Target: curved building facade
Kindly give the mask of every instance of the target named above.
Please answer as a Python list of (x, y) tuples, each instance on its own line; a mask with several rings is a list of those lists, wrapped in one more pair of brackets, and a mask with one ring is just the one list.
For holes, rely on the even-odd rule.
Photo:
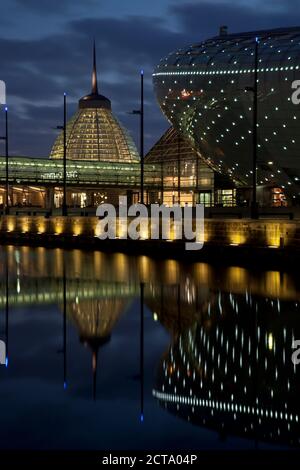
[[(300, 106), (293, 103), (293, 82), (300, 79), (300, 27), (235, 34), (224, 34), (173, 52), (160, 61), (153, 74), (154, 87), (161, 109), (173, 126), (184, 135), (201, 154), (204, 161), (216, 170), (230, 176), (238, 186), (250, 187), (252, 183), (253, 139), (253, 114), (255, 73), (257, 69), (258, 87), (257, 102), (258, 106), (257, 185), (277, 188), (289, 198), (298, 198), (300, 193), (300, 139), (299, 134)], [(255, 51), (256, 40), (258, 44), (257, 57)]]

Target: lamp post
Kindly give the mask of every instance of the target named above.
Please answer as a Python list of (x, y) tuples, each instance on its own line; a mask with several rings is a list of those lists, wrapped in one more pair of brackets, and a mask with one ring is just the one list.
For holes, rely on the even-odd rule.
[(140, 386), (141, 384), (140, 391), (140, 421), (143, 422), (144, 420), (144, 286), (145, 288), (143, 281), (140, 285), (140, 341)]
[(5, 158), (6, 156), (5, 165), (6, 171), (5, 182), (6, 190), (5, 203), (5, 207), (4, 212), (7, 216), (9, 213), (9, 166), (8, 145), (8, 108), (6, 105), (4, 109), (5, 111), (5, 136), (1, 137), (0, 136), (0, 140), (5, 140)]
[(145, 203), (144, 202), (144, 73), (142, 69), (141, 74), (141, 90), (140, 111), (140, 149), (141, 169), (141, 204)]
[(65, 256), (63, 253), (63, 360), (64, 364), (63, 369), (64, 382), (63, 380), (64, 388), (65, 390), (67, 387), (67, 316), (66, 318), (67, 312), (67, 289), (66, 268)]
[(130, 114), (136, 115), (140, 115), (140, 183), (141, 199), (140, 201), (143, 205), (144, 201), (144, 72), (145, 71), (141, 70), (140, 75), (140, 110), (133, 110)]
[(5, 305), (6, 303), (5, 316), (5, 334), (6, 352), (5, 363), (6, 367), (8, 367), (9, 349), (9, 299), (9, 266), (8, 261), (9, 263), (8, 256), (8, 252), (6, 248), (5, 253), (5, 262), (6, 282), (6, 300)]
[(180, 136), (178, 132), (178, 149), (177, 168), (178, 186), (177, 190), (178, 192), (178, 196), (177, 200), (179, 205), (181, 204), (181, 145)]
[(66, 136), (67, 114), (67, 110), (66, 93), (64, 93), (64, 98), (63, 103), (64, 101), (63, 118), (63, 125), (61, 126), (57, 126), (57, 129), (63, 130), (63, 192), (62, 211), (62, 215), (64, 216), (68, 216), (67, 203), (67, 150)]
[(246, 87), (245, 90), (253, 92), (253, 124), (252, 137), (253, 147), (252, 166), (253, 164), (252, 173), (252, 190), (251, 213), (251, 219), (258, 219), (257, 187), (257, 148), (258, 138), (257, 134), (258, 114), (258, 52), (259, 38), (257, 37), (255, 38), (254, 59), (254, 82), (253, 86)]

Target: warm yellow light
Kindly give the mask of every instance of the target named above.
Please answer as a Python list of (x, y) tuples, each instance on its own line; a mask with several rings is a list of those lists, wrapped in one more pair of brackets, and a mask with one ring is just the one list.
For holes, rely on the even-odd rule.
[(175, 260), (166, 260), (164, 264), (164, 267), (163, 272), (165, 276), (165, 282), (167, 283), (174, 284), (178, 282), (179, 276), (179, 265), (177, 261)]
[(149, 238), (149, 228), (147, 222), (144, 220), (143, 219), (140, 225), (140, 238), (141, 240), (145, 240)]
[(268, 296), (277, 297), (278, 297), (283, 294), (282, 293), (282, 289), (283, 285), (282, 284), (282, 280), (280, 272), (276, 271), (267, 271), (265, 274), (265, 278), (264, 285)]
[(55, 226), (55, 235), (61, 235), (63, 233), (63, 229), (62, 224), (58, 223)]
[(278, 248), (280, 245), (280, 236), (281, 232), (280, 227), (280, 223), (271, 223), (267, 225), (266, 235), (267, 239), (267, 243), (268, 247), (273, 248)]
[(28, 219), (25, 219), (25, 220), (21, 222), (21, 226), (22, 232), (23, 234), (29, 232), (29, 224)]
[(82, 234), (82, 225), (79, 223), (75, 225), (73, 231), (73, 236), (78, 236)]
[(127, 237), (127, 220), (125, 220), (119, 219), (118, 222), (118, 232), (117, 230), (118, 237), (115, 238), (122, 238), (126, 239)]
[(228, 285), (230, 290), (237, 289), (239, 285), (240, 286), (246, 286), (247, 284), (247, 272), (245, 269), (238, 266), (232, 266), (227, 269), (226, 282)]
[(273, 350), (274, 346), (274, 341), (273, 334), (271, 333), (269, 333), (268, 338), (268, 348), (271, 352)]
[(148, 281), (150, 277), (151, 267), (151, 265), (149, 257), (145, 256), (141, 256), (138, 260), (139, 270), (139, 276), (141, 281)]
[(15, 220), (10, 220), (12, 219), (8, 220), (7, 228), (7, 232), (13, 232), (15, 229), (16, 224)]
[(245, 243), (246, 241), (246, 237), (243, 231), (243, 227), (242, 224), (235, 224), (229, 231), (229, 236), (230, 244), (233, 245), (240, 245)]
[(46, 226), (44, 222), (39, 222), (38, 225), (37, 230), (38, 228), (38, 232), (36, 233), (41, 234), (45, 233), (46, 229)]

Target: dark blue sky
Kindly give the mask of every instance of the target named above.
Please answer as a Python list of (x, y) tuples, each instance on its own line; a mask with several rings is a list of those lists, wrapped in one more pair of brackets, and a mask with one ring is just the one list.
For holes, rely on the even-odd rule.
[[(0, 79), (6, 81), (10, 114), (10, 154), (47, 156), (57, 133), (51, 128), (61, 123), (61, 104), (63, 91), (67, 91), (69, 96), (69, 115), (74, 114), (78, 99), (90, 90), (91, 51), (94, 36), (97, 43), (98, 70), (101, 92), (112, 100), (113, 110), (137, 141), (138, 120), (126, 113), (138, 106), (139, 88), (138, 76), (140, 68), (144, 68), (146, 75), (146, 145), (147, 149), (157, 140), (168, 125), (156, 103), (152, 88), (151, 72), (162, 56), (178, 47), (216, 35), (221, 24), (227, 24), (231, 32), (247, 30), (300, 25), (300, 12), (298, 0), (154, 0), (149, 1), (133, 0), (8, 0), (1, 3), (0, 30)], [(3, 130), (3, 119), (0, 119), (0, 125)], [(4, 151), (0, 146), (0, 154)]]

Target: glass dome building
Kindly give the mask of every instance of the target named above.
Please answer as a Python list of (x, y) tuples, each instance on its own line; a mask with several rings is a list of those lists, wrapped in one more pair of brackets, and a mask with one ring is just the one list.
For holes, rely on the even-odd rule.
[[(252, 184), (253, 124), (253, 114), (255, 69), (258, 77), (257, 88), (258, 119), (257, 126), (258, 139), (257, 146), (257, 182), (259, 186), (277, 189), (291, 199), (300, 196), (300, 140), (299, 133), (300, 107), (293, 103), (293, 82), (300, 79), (300, 27), (235, 34), (227, 34), (225, 30), (218, 36), (173, 52), (161, 60), (153, 74), (154, 87), (161, 109), (173, 126), (186, 137), (201, 154), (204, 161), (217, 171), (230, 175), (237, 185), (250, 188)], [(255, 65), (255, 46), (258, 40), (257, 69)]]
[[(79, 107), (77, 112), (69, 121), (66, 128), (67, 146), (67, 159), (76, 160), (88, 160), (108, 162), (139, 162), (139, 157), (138, 152), (132, 139), (129, 134), (113, 114), (111, 110), (111, 103), (109, 99), (98, 93), (95, 50), (94, 46), (94, 58), (92, 80), (92, 90), (90, 94), (85, 96), (79, 100)], [(63, 158), (63, 131), (56, 140), (50, 154), (50, 158)]]

